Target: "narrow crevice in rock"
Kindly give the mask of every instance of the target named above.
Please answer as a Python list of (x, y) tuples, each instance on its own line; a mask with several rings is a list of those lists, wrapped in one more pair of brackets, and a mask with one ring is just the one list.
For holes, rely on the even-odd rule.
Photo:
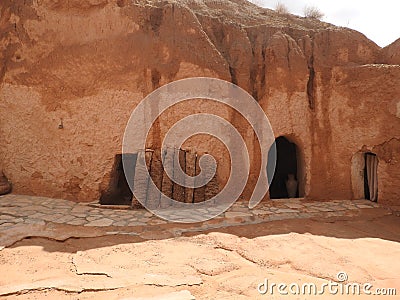
[[(250, 69), (250, 89), (252, 97), (258, 102), (259, 100), (259, 92), (258, 90), (259, 86), (257, 86), (257, 76), (259, 72), (258, 67), (258, 62), (254, 47), (255, 45), (253, 41), (249, 36), (247, 31), (246, 30), (247, 37), (249, 41), (252, 48), (252, 60), (253, 62)], [(262, 79), (266, 76), (261, 76)], [(261, 87), (263, 86), (262, 84)]]
[(240, 256), (240, 257), (248, 262), (258, 265), (262, 265), (260, 263), (248, 257), (243, 253), (237, 249), (231, 249), (224, 245), (219, 245), (214, 247), (214, 249), (217, 249), (224, 250), (229, 252), (233, 252)]
[(259, 40), (259, 35), (253, 31), (254, 29), (247, 28), (245, 31), (250, 44), (252, 49), (252, 60), (251, 58), (252, 63), (250, 69), (250, 81), (249, 92), (257, 102), (265, 96), (267, 88), (266, 87), (267, 82), (266, 81), (266, 54), (267, 36), (262, 37), (262, 40)]
[(161, 76), (160, 72), (156, 69), (152, 69), (151, 72), (151, 76), (152, 86), (153, 90), (157, 89), (160, 85)]
[(229, 70), (231, 77), (231, 81), (232, 83), (237, 85), (238, 83), (236, 75), (236, 73), (235, 69), (231, 66), (229, 66)]
[(315, 108), (315, 78), (314, 59), (314, 40), (312, 40), (312, 50), (310, 59), (308, 61), (309, 76), (307, 84), (307, 94), (309, 103), (309, 107), (313, 112)]
[(291, 51), (292, 51), (289, 39), (287, 35), (288, 34), (285, 34), (285, 38), (287, 45), (286, 43), (287, 49), (287, 54), (286, 56), (287, 64), (289, 72), (291, 71), (291, 64), (290, 59)]
[[(315, 107), (314, 90), (315, 71), (313, 66), (313, 62), (312, 62), (310, 67), (309, 65), (309, 78), (307, 84), (307, 94), (309, 102), (309, 106), (311, 110), (314, 110)], [(311, 61), (313, 61), (313, 57), (311, 57)]]
[(262, 64), (261, 73), (260, 86), (262, 89), (263, 95), (265, 95), (266, 91), (266, 87), (267, 83), (266, 78), (266, 61), (265, 63), (266, 58), (265, 45), (263, 45), (261, 54), (262, 56)]
[(111, 291), (119, 289), (119, 287), (111, 288), (87, 288), (89, 289), (84, 288), (74, 291), (76, 290), (70, 290), (66, 288), (56, 287), (40, 287), (36, 288), (30, 288), (8, 293), (1, 294), (1, 296), (6, 296), (21, 295), (36, 292), (57, 291), (63, 292), (69, 294), (79, 294), (89, 292), (94, 292)]
[(73, 265), (74, 273), (77, 275), (82, 276), (86, 275), (99, 276), (105, 276), (109, 278), (112, 278), (112, 276), (106, 273), (102, 272), (80, 272), (79, 273), (78, 268), (74, 261), (74, 257), (72, 255), (71, 261), (72, 267)]

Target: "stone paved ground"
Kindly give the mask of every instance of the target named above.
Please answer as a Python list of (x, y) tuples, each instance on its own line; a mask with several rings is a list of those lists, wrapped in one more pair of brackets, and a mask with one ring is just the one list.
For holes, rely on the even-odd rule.
[[(31, 224), (44, 225), (52, 223), (91, 227), (120, 227), (167, 224), (168, 222), (157, 217), (144, 209), (136, 210), (126, 208), (104, 208), (92, 203), (76, 203), (71, 201), (41, 197), (18, 195), (0, 196), (0, 231), (21, 224)], [(246, 202), (236, 202), (228, 211), (214, 219), (196, 225), (197, 230), (204, 230), (242, 224), (254, 224), (271, 221), (288, 219), (322, 217), (333, 217), (348, 216), (355, 213), (360, 209), (380, 207), (378, 204), (365, 200), (343, 200), (310, 202), (303, 199), (287, 199), (283, 200), (264, 201), (253, 209), (249, 209)], [(176, 214), (183, 213), (177, 207)]]

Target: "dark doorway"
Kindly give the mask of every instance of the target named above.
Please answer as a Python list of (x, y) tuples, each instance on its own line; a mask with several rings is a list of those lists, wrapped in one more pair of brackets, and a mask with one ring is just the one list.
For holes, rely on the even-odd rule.
[[(271, 182), (269, 190), (271, 199), (278, 199), (285, 198), (298, 197), (299, 195), (298, 187), (297, 168), (297, 154), (296, 145), (288, 140), (284, 137), (279, 137), (275, 140), (276, 150), (276, 166), (274, 176)], [(268, 174), (270, 179), (271, 174)]]
[(100, 204), (105, 205), (130, 205), (132, 201), (133, 194), (128, 184), (124, 171), (122, 160), (122, 155), (118, 153), (115, 157), (114, 165), (111, 174), (110, 182), (109, 187), (106, 191), (102, 193), (100, 200)]
[(377, 175), (378, 159), (376, 155), (377, 154), (369, 153), (365, 153), (364, 160), (365, 158), (364, 179), (364, 185), (365, 199), (377, 202), (378, 198), (378, 182)]

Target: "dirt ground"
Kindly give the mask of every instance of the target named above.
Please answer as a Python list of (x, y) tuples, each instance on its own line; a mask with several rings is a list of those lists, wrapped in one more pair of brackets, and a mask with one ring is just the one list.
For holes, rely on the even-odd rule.
[(298, 284), (301, 288), (304, 283), (314, 283), (320, 292), (321, 284), (337, 280), (338, 272), (345, 272), (348, 277), (347, 283), (371, 284), (370, 292), (375, 293), (377, 288), (397, 288), (397, 296), (381, 296), (382, 299), (399, 299), (400, 287), (400, 217), (387, 209), (378, 208), (364, 210), (356, 217), (321, 219), (298, 219), (224, 228), (207, 232), (192, 233), (177, 237), (166, 236), (167, 227), (160, 226), (146, 237), (126, 234), (112, 235), (98, 232), (91, 237), (83, 237), (84, 228), (74, 227), (77, 232), (81, 231), (81, 237), (67, 238), (63, 241), (57, 240), (57, 233), (61, 236), (72, 227), (57, 227), (53, 236), (43, 233), (41, 237), (23, 238), (0, 251), (0, 294), (3, 299), (217, 299), (372, 299), (380, 297), (369, 295), (346, 295), (339, 293), (332, 296), (327, 289), (323, 295), (293, 295), (287, 287), (288, 295), (282, 295), (276, 290), (261, 295), (256, 288), (267, 279), (269, 286), (273, 283)]

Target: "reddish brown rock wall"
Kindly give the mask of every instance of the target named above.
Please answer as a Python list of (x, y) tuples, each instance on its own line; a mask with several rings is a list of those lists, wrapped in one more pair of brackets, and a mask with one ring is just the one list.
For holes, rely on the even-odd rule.
[[(399, 47), (398, 42), (382, 50), (358, 32), (324, 23), (291, 16), (281, 16), (269, 10), (260, 9), (243, 1), (167, 1), (161, 2), (96, 0), (76, 1), (6, 1), (0, 3), (0, 80), (0, 166), (12, 182), (15, 192), (65, 198), (81, 201), (95, 201), (107, 186), (115, 155), (121, 152), (122, 137), (129, 115), (142, 98), (158, 87), (174, 80), (196, 76), (211, 76), (237, 83), (255, 97), (268, 115), (276, 136), (284, 135), (297, 144), (301, 166), (301, 194), (316, 199), (341, 198), (358, 198), (360, 193), (354, 156), (363, 151), (373, 151), (379, 157), (379, 202), (398, 203), (400, 182), (398, 141), (400, 137), (400, 68), (398, 59)], [(171, 124), (184, 116), (197, 111), (216, 112), (233, 123), (246, 138), (252, 164), (252, 175), (244, 195), (250, 194), (259, 170), (260, 153), (269, 149), (260, 149), (248, 124), (229, 108), (199, 104), (191, 107), (182, 107), (159, 118), (148, 140), (148, 147), (156, 148)], [(227, 180), (229, 167), (223, 147), (211, 139), (198, 143), (195, 139), (186, 145), (201, 152), (214, 153), (220, 164), (218, 178), (223, 183)]]

